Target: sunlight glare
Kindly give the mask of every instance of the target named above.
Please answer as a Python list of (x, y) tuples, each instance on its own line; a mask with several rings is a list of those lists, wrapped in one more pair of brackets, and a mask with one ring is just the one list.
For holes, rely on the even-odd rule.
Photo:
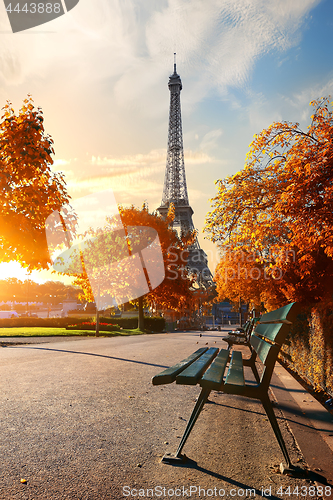
[(8, 263), (1, 263), (0, 266), (0, 280), (3, 280), (9, 278), (16, 278), (23, 281), (28, 278), (29, 278), (29, 273), (24, 268), (23, 269), (19, 263), (20, 262), (12, 261)]

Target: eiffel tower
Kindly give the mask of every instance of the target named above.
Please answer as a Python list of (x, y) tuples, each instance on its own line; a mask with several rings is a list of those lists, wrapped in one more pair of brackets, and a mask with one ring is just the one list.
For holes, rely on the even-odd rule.
[[(169, 78), (168, 86), (170, 91), (169, 125), (167, 157), (164, 186), (161, 205), (157, 210), (160, 215), (166, 217), (171, 202), (175, 208), (175, 215), (173, 227), (178, 230), (180, 234), (185, 234), (189, 231), (195, 231), (192, 216), (194, 212), (189, 203), (186, 180), (184, 160), (183, 138), (182, 129), (180, 94), (182, 87), (182, 82), (176, 70), (176, 54), (174, 54), (174, 72)], [(197, 237), (194, 243), (190, 248), (187, 266), (191, 273), (197, 275), (195, 287), (201, 289), (206, 289), (214, 287), (213, 278), (208, 266), (207, 254), (201, 249)]]

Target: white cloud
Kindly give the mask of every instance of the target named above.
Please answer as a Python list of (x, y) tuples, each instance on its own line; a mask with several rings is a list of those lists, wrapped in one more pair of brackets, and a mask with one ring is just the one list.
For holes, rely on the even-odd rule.
[[(141, 205), (147, 198), (154, 209), (159, 204), (162, 196), (163, 182), (166, 165), (166, 149), (153, 150), (146, 154), (126, 155), (118, 157), (92, 157), (89, 163), (90, 167), (87, 171), (95, 173), (82, 175), (74, 174), (73, 169), (65, 170), (68, 190), (73, 199), (95, 192), (111, 189), (114, 191), (118, 203)], [(212, 156), (200, 150), (194, 151), (187, 149), (185, 153), (185, 163), (188, 171), (195, 167), (203, 167), (216, 161)], [(203, 197), (203, 192), (194, 188), (190, 191), (194, 201)], [(64, 166), (64, 160), (58, 160)]]
[(333, 77), (332, 72), (328, 77), (325, 82), (321, 81), (318, 84), (309, 86), (304, 88), (299, 92), (295, 92), (289, 97), (285, 96), (284, 98), (288, 104), (294, 108), (298, 109), (301, 107), (308, 106), (309, 102), (314, 99), (320, 98), (324, 96), (333, 95)]
[(153, 150), (146, 154), (141, 154), (131, 155), (114, 158), (104, 157), (104, 158), (92, 156), (91, 162), (93, 165), (97, 165), (105, 167), (116, 168), (121, 168), (124, 173), (127, 173), (126, 168), (145, 166), (149, 164), (160, 165), (164, 161), (165, 163), (166, 153), (166, 149), (162, 149), (158, 150)]
[(310, 118), (314, 111), (313, 107), (309, 105), (310, 101), (316, 100), (322, 97), (333, 96), (333, 78), (331, 73), (330, 77), (323, 82), (303, 88), (302, 91), (296, 92), (290, 96), (283, 96), (284, 100), (289, 107), (290, 113), (289, 121), (298, 121), (304, 130), (309, 125), (311, 120)]
[[(138, 106), (149, 115), (165, 112), (167, 104), (161, 97), (165, 86), (166, 67), (172, 69), (172, 53), (177, 50), (180, 71), (184, 77), (194, 79), (192, 86), (187, 91), (185, 99), (195, 104), (216, 87), (223, 94), (228, 86), (242, 86), (247, 82), (256, 61), (262, 55), (272, 50), (284, 50), (298, 42), (299, 29), (307, 13), (317, 4), (319, 0), (217, 0), (171, 0), (158, 3), (145, 0), (102, 0), (93, 3), (81, 1), (70, 13), (40, 27), (13, 35), (1, 34), (0, 65), (0, 79), (7, 83), (18, 85), (28, 81), (31, 77), (42, 81), (47, 79), (49, 85), (54, 87), (61, 78), (69, 86), (85, 87), (109, 81), (107, 92), (112, 94), (118, 106), (129, 107)], [(9, 31), (9, 24), (2, 3), (0, 13), (2, 17), (0, 29)]]
[(53, 170), (57, 170), (62, 167), (71, 163), (71, 160), (60, 159), (56, 159), (53, 164)]
[[(326, 96), (333, 95), (333, 78), (331, 73), (325, 80), (313, 85), (309, 85), (288, 94), (279, 93), (276, 100), (271, 102), (261, 93), (256, 94), (252, 92), (250, 102), (246, 109), (249, 117), (249, 122), (253, 131), (257, 133), (266, 128), (272, 123), (281, 121), (296, 122), (300, 123), (301, 128), (305, 129), (310, 123), (310, 117), (313, 113), (313, 107), (309, 105), (310, 101)], [(278, 99), (279, 105), (275, 104)]]
[[(158, 150), (153, 150), (146, 154), (139, 153), (135, 155), (131, 155), (118, 157), (97, 157), (93, 156), (91, 160), (91, 165), (102, 167), (108, 172), (110, 176), (119, 175), (125, 176), (129, 174), (136, 173), (136, 175), (142, 175), (143, 172), (147, 172), (148, 176), (152, 171), (157, 172), (166, 169), (166, 163), (167, 149), (160, 149)], [(186, 164), (200, 164), (211, 163), (215, 159), (208, 154), (199, 150), (197, 151), (193, 151), (189, 149), (185, 149), (184, 154)], [(222, 134), (218, 131), (213, 131), (205, 135), (211, 138), (206, 140), (206, 142), (211, 144), (214, 138)]]
[(263, 54), (271, 50), (284, 50), (298, 42), (298, 30), (306, 14), (317, 4), (319, 0), (297, 0), (292, 2), (285, 0), (215, 0), (208, 2), (197, 0), (188, 1), (178, 0), (170, 0), (166, 8), (153, 14), (147, 26), (147, 46), (151, 57), (162, 59), (164, 63), (169, 54), (176, 49), (179, 54), (180, 65), (185, 74), (197, 77), (196, 94), (188, 97), (188, 99), (200, 99), (209, 93), (212, 88), (219, 88), (222, 93), (227, 87), (245, 85), (257, 59)]
[(200, 149), (204, 151), (213, 149), (217, 146), (218, 142), (218, 140), (222, 135), (224, 130), (220, 129), (215, 129), (205, 134), (205, 135), (202, 140), (200, 145)]

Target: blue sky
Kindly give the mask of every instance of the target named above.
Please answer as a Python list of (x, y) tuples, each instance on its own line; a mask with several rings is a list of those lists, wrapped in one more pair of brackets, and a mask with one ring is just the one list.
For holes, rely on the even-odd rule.
[[(173, 53), (177, 51), (177, 69), (182, 79), (183, 89), (181, 94), (186, 171), (190, 202), (194, 210), (194, 222), (199, 231), (201, 244), (208, 253), (212, 269), (217, 264), (217, 252), (201, 233), (211, 197), (215, 194), (215, 180), (235, 173), (243, 167), (248, 147), (254, 135), (276, 120), (298, 121), (306, 129), (311, 112), (309, 102), (318, 97), (333, 94), (333, 59), (332, 48), (333, 2), (328, 0), (95, 0), (80, 0), (79, 4), (66, 15), (40, 27), (16, 34), (11, 33), (4, 6), (0, 4), (0, 105), (4, 105), (8, 98), (17, 110), (27, 94), (31, 92), (36, 104), (44, 110), (46, 131), (53, 136), (56, 151), (54, 168), (65, 172), (69, 190), (74, 199), (106, 188), (112, 188), (119, 203), (141, 205), (146, 199), (150, 210), (157, 208), (161, 200), (165, 168), (169, 103), (168, 78), (173, 68)], [(0, 269), (0, 278), (7, 276), (3, 265)]]

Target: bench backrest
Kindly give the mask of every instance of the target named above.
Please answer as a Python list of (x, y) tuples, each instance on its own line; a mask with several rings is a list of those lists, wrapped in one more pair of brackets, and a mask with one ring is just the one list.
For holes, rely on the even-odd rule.
[(237, 329), (242, 330), (244, 330), (245, 333), (249, 328), (251, 323), (250, 319), (249, 321), (248, 319), (243, 326)]
[(250, 336), (256, 323), (259, 319), (260, 318), (252, 318), (248, 320), (247, 320), (243, 326), (244, 327), (238, 327), (234, 330), (227, 333), (230, 335), (239, 334), (241, 334), (247, 337), (251, 337)]
[(253, 319), (249, 320), (249, 325), (246, 331), (246, 333), (248, 337), (249, 340), (250, 338), (250, 337), (256, 326), (259, 320), (259, 318), (251, 318)]
[(254, 360), (257, 355), (265, 367), (261, 378), (261, 383), (265, 384), (265, 382), (269, 383), (279, 351), (287, 336), (290, 330), (291, 325), (296, 318), (299, 311), (299, 307), (297, 303), (292, 303), (273, 311), (265, 314), (260, 318), (259, 322), (251, 335), (250, 342), (253, 349), (252, 354)]
[(295, 302), (294, 302), (273, 311), (267, 313), (263, 315), (259, 318), (260, 323), (281, 323), (292, 324), (296, 319), (299, 312), (299, 305)]

